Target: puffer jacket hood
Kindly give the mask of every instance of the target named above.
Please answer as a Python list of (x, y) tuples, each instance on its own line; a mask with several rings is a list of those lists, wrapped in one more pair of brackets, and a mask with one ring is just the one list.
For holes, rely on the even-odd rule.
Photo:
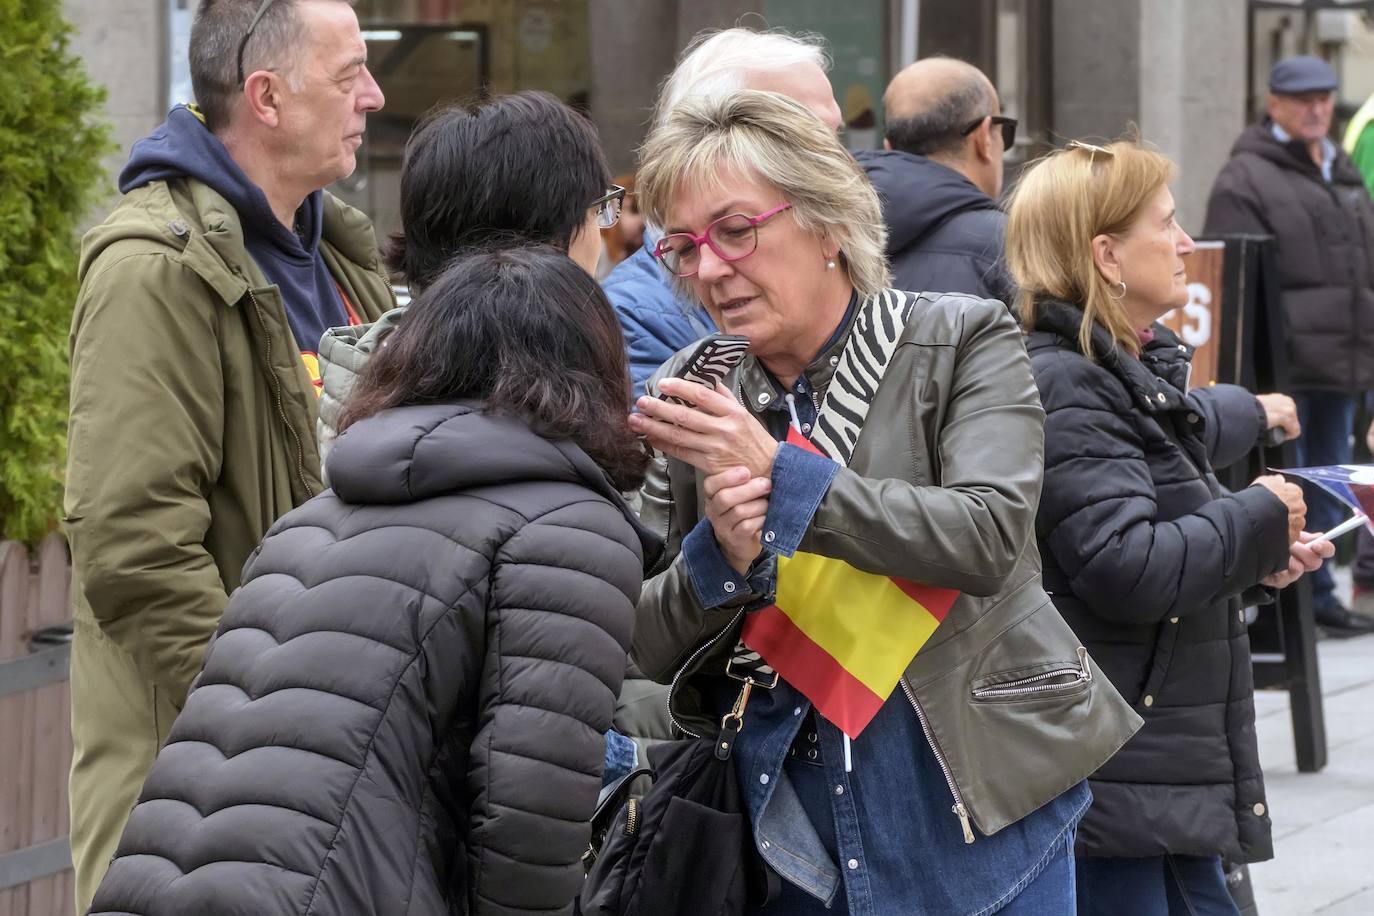
[[(411, 502), (452, 490), (538, 479), (579, 482), (609, 496), (616, 492), (604, 472), (580, 448), (565, 440), (547, 440), (535, 434), (523, 420), (485, 408), (479, 401), (465, 400), (453, 405), (418, 405), (392, 409), (360, 421), (340, 436), (328, 462), (335, 493), (346, 502), (358, 504), (391, 504)], [(462, 442), (482, 441), (487, 446), (480, 450), (465, 449), (459, 461), (451, 450)], [(385, 425), (386, 436), (375, 435), (378, 425)], [(367, 429), (367, 434), (350, 432)]]
[(1006, 218), (995, 201), (957, 171), (924, 157), (893, 150), (861, 151), (856, 156), (878, 194), (888, 229), (887, 252), (892, 271), (894, 287), (902, 290), (959, 293), (1011, 303), (1014, 290), (1005, 270), (1003, 255)]
[(961, 174), (927, 158), (896, 150), (864, 151), (857, 157), (879, 195), (888, 231), (888, 251), (894, 255), (913, 245), (955, 215), (970, 210), (996, 210), (996, 203)]
[[(392, 409), (356, 423), (337, 439), (326, 465), (334, 493), (345, 502), (358, 505), (401, 504), (431, 498), (453, 491), (534, 481), (557, 481), (584, 485), (617, 506), (639, 536), (647, 561), (655, 560), (660, 540), (639, 522), (605, 473), (579, 446), (568, 440), (549, 440), (538, 435), (520, 418), (488, 410), (478, 401), (463, 401), (456, 404), (422, 405)], [(479, 450), (470, 447), (475, 441), (484, 444)]]

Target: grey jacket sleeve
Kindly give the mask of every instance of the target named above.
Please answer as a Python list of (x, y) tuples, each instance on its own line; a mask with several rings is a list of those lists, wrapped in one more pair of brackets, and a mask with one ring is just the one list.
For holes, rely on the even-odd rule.
[(327, 483), (327, 457), (338, 434), (338, 427), (353, 387), (374, 352), (382, 346), (386, 337), (399, 325), (407, 308), (403, 306), (393, 309), (371, 324), (327, 329), (320, 342), (318, 352), (321, 385), (317, 426), (317, 436), (322, 468)]
[(470, 911), (475, 916), (526, 914), (570, 914), (584, 876), (580, 860), (590, 839), (590, 822), (601, 785), (605, 731), (609, 728), (625, 669), (642, 566), (638, 540), (617, 509), (603, 500), (591, 499), (559, 508), (518, 530), (497, 554), (491, 574), (478, 727), (470, 749), (468, 784), (471, 800), (468, 856)]
[(1219, 384), (1191, 390), (1187, 396), (1190, 403), (1203, 418), (1203, 439), (1213, 469), (1223, 468), (1241, 460), (1254, 449), (1266, 427), (1266, 417), (1262, 406), (1253, 394), (1241, 386), (1226, 384)]
[(728, 626), (743, 606), (757, 596), (743, 595), (726, 605), (709, 610), (704, 608), (693, 587), (681, 547), (684, 526), (696, 524), (696, 506), (675, 504), (670, 487), (670, 461), (660, 454), (656, 454), (640, 492), (639, 516), (642, 523), (665, 539), (665, 547), (658, 566), (644, 585), (638, 605), (632, 659), (649, 678), (666, 683), (681, 668), (692, 651)]
[(867, 572), (900, 577), (984, 597), (999, 592), (1032, 535), (1042, 478), (1044, 416), (1020, 331), (1001, 302), (959, 300), (964, 304), (957, 365), (936, 431), (939, 486), (919, 486), (902, 479), (870, 479), (841, 468), (818, 508), (800, 549), (841, 560)]

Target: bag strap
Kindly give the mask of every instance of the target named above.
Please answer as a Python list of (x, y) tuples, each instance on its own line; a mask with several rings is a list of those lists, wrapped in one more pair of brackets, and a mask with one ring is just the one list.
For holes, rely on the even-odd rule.
[[(853, 328), (820, 406), (810, 440), (824, 454), (845, 467), (851, 459), (871, 404), (900, 339), (917, 299), (900, 291), (886, 290), (862, 301)], [(745, 682), (741, 696), (746, 703), (750, 689), (755, 686), (771, 689), (778, 683), (778, 673), (741, 640), (737, 642), (726, 668), (727, 676)], [(736, 702), (740, 712), (734, 734), (743, 726), (743, 704)], [(717, 754), (722, 754), (718, 743)]]

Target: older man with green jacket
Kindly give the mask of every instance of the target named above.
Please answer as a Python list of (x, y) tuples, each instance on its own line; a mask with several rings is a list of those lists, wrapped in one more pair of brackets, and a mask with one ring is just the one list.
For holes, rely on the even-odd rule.
[[(365, 67), (365, 49), (352, 8), (339, 0), (297, 0), (259, 9), (256, 1), (232, 0), (202, 7), (191, 36), (191, 71), (201, 109), (177, 107), (153, 134), (136, 144), (120, 179), (122, 202), (84, 241), (71, 341), (72, 383), (65, 513), (74, 564), (75, 630), (72, 657), (72, 845), (79, 911), (84, 911), (103, 875), (148, 770), (202, 664), (203, 653), (247, 559), (275, 519), (323, 489), (315, 435), (318, 373), (315, 352), (325, 327), (373, 320), (395, 304), (368, 218), (320, 189), (351, 172), (367, 112), (379, 109), (383, 96)], [(238, 58), (222, 53), (228, 40), (248, 42)]]

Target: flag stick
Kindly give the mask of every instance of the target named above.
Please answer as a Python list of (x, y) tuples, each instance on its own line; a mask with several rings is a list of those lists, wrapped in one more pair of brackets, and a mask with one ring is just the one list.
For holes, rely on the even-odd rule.
[(1337, 526), (1319, 535), (1306, 543), (1310, 544), (1331, 540), (1357, 528), (1368, 521), (1368, 517), (1364, 514), (1360, 513)]

